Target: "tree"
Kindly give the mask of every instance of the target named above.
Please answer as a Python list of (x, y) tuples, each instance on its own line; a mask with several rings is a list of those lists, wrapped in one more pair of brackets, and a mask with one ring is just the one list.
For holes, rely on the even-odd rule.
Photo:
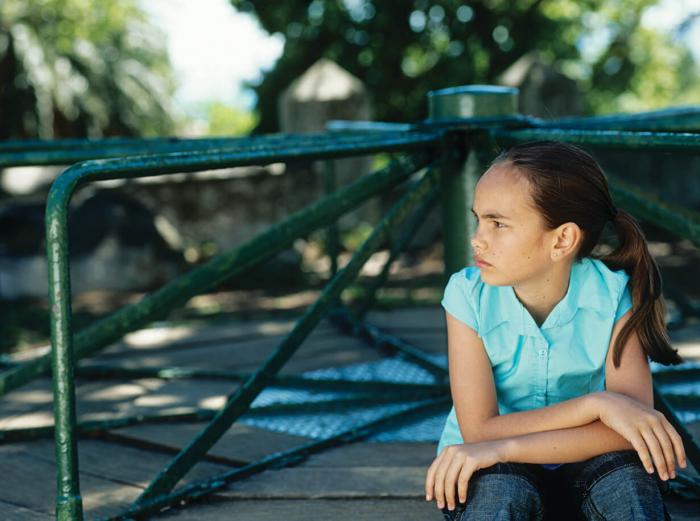
[(174, 85), (162, 35), (148, 23), (146, 15), (133, 0), (113, 2), (77, 0), (1, 0), (0, 5), (0, 139), (14, 138), (169, 134), (172, 129), (170, 103)]
[(208, 134), (216, 136), (219, 135), (247, 135), (255, 125), (256, 118), (254, 113), (242, 110), (225, 104), (220, 102), (213, 102), (208, 105), (208, 119), (209, 123)]
[[(319, 58), (328, 57), (364, 81), (373, 98), (375, 119), (389, 121), (413, 121), (427, 117), (425, 94), (433, 89), (466, 84), (494, 84), (500, 74), (525, 53), (533, 51), (577, 81), (584, 90), (587, 112), (595, 113), (624, 107), (621, 96), (628, 94), (628, 105), (642, 106), (671, 100), (699, 76), (689, 51), (669, 37), (639, 27), (641, 14), (657, 0), (477, 0), (469, 2), (454, 0), (416, 0), (401, 2), (381, 2), (370, 0), (288, 0), (277, 2), (254, 0), (230, 0), (239, 11), (254, 13), (268, 32), (284, 34), (286, 42), (282, 57), (254, 88), (258, 97), (260, 120), (256, 132), (270, 132), (278, 129), (275, 100), (285, 88)], [(686, 67), (667, 71), (659, 68), (660, 55), (672, 56), (674, 63), (684, 63)], [(582, 52), (586, 38), (597, 37), (595, 52)], [(656, 97), (648, 94), (656, 89)], [(629, 103), (630, 94), (636, 103)]]

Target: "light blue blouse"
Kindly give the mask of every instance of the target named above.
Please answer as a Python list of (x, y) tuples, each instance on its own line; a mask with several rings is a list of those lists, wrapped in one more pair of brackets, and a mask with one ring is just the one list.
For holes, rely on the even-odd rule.
[[(476, 331), (482, 341), (491, 363), (497, 395), (499, 414), (533, 409), (605, 389), (605, 360), (614, 323), (633, 306), (628, 282), (629, 277), (624, 270), (612, 271), (600, 260), (587, 257), (572, 264), (568, 289), (563, 299), (557, 303), (540, 328), (520, 301), (511, 286), (491, 286), (481, 281), (479, 267), (466, 267), (452, 274), (446, 286), (441, 304), (446, 311)], [(446, 420), (437, 449), (437, 455), (447, 445), (463, 443), (453, 406)], [(556, 468), (559, 464), (542, 464), (547, 468)]]

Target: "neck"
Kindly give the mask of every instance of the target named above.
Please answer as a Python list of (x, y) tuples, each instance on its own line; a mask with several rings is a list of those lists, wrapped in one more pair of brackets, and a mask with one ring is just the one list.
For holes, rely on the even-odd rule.
[(516, 295), (519, 300), (532, 316), (538, 326), (542, 325), (553, 309), (564, 297), (568, 290), (571, 268), (571, 263), (563, 262), (553, 263), (549, 270), (538, 277), (513, 286)]

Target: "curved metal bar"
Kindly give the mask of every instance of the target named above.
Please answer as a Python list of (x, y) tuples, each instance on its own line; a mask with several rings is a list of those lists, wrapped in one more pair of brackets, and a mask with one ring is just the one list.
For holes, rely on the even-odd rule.
[(197, 435), (193, 441), (177, 455), (136, 500), (135, 506), (172, 490), (179, 480), (189, 471), (240, 415), (244, 413), (261, 390), (282, 367), (317, 324), (330, 306), (339, 298), (344, 288), (353, 281), (368, 258), (384, 243), (390, 232), (405, 219), (416, 205), (422, 202), (438, 182), (437, 171), (429, 170), (423, 177), (417, 187), (406, 194), (393, 206), (372, 233), (355, 253), (350, 261), (332, 280), (325, 288), (317, 300), (306, 312), (276, 350), (256, 373), (242, 386), (238, 389), (208, 426)]
[[(57, 491), (56, 514), (59, 520), (82, 519), (82, 501), (79, 490), (77, 450), (74, 428), (76, 422), (72, 340), (67, 210), (70, 198), (79, 185), (92, 181), (130, 177), (143, 177), (156, 175), (285, 160), (344, 156), (399, 149), (424, 148), (436, 139), (435, 134), (412, 134), (397, 138), (391, 137), (348, 143), (307, 145), (293, 150), (265, 149), (239, 151), (187, 152), (157, 156), (140, 156), (131, 158), (88, 161), (69, 168), (53, 182), (47, 201), (46, 227), (52, 348), (50, 355), (54, 373), (53, 383), (57, 474)], [(233, 267), (241, 269), (260, 261), (271, 253), (269, 247), (258, 242), (249, 247), (248, 264), (244, 265), (237, 256), (241, 247), (228, 256), (219, 256), (191, 274), (191, 286), (182, 286), (182, 278), (172, 282), (137, 305), (125, 308), (105, 321), (98, 323), (85, 344), (94, 350), (120, 336), (130, 328), (159, 316), (179, 303), (184, 303), (193, 295), (192, 288), (209, 288), (232, 274)], [(342, 198), (349, 195), (346, 190), (325, 198), (326, 207), (330, 199), (337, 205), (319, 212), (319, 206), (303, 209), (295, 223), (297, 233), (311, 222), (328, 223), (343, 213), (339, 208), (348, 208), (348, 202)], [(24, 381), (47, 369), (47, 359), (43, 357), (12, 369), (3, 375), (1, 391), (7, 391), (10, 384)], [(274, 234), (278, 247), (289, 244), (298, 236), (286, 227), (277, 227)], [(385, 183), (378, 183), (374, 177), (370, 183), (389, 185), (387, 179), (397, 181), (409, 174), (394, 165), (383, 177)], [(354, 201), (358, 204), (368, 198), (365, 193)], [(362, 178), (355, 184), (366, 185), (368, 178)], [(91, 350), (84, 347), (78, 355), (83, 356)]]
[(366, 146), (370, 140), (374, 142), (387, 139), (394, 141), (411, 143), (418, 134), (394, 131), (356, 134), (322, 134), (318, 133), (298, 134), (282, 134), (237, 138), (176, 139), (170, 138), (157, 138), (143, 141), (131, 139), (122, 139), (98, 141), (80, 140), (47, 141), (29, 142), (25, 148), (21, 149), (13, 143), (0, 143), (0, 167), (48, 165), (68, 165), (81, 161), (131, 156), (171, 154), (181, 152), (235, 152), (248, 155), (262, 151), (275, 151), (283, 155), (288, 155), (290, 151), (305, 147), (345, 147), (353, 145)]
[[(124, 334), (163, 316), (172, 307), (183, 304), (193, 296), (203, 292), (255, 264), (281, 251), (298, 237), (331, 222), (339, 216), (362, 203), (369, 197), (396, 184), (428, 163), (429, 156), (425, 154), (411, 158), (397, 159), (386, 168), (367, 176), (344, 188), (291, 215), (287, 220), (274, 226), (246, 243), (218, 256), (143, 298), (139, 303), (125, 307), (75, 335), (75, 356), (81, 359), (119, 338)], [(50, 365), (50, 355), (45, 355), (11, 368), (0, 375), (0, 396), (47, 372)], [(48, 234), (53, 259), (67, 259), (67, 229), (55, 237)], [(65, 212), (60, 205), (52, 207), (56, 213), (51, 225), (54, 232), (59, 229), (61, 220), (65, 224)], [(62, 295), (68, 295), (68, 286), (57, 288), (57, 303)], [(52, 201), (69, 193), (63, 190), (59, 196), (54, 193)], [(66, 279), (59, 279), (59, 286), (64, 283), (70, 282)], [(59, 269), (52, 262), (52, 270)], [(51, 212), (47, 210), (47, 220)]]

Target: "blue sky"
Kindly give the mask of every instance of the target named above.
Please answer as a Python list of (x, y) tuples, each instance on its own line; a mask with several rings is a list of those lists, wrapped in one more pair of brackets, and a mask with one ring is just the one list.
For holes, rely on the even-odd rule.
[[(141, 5), (150, 14), (152, 19), (166, 34), (168, 50), (179, 84), (175, 99), (178, 110), (191, 114), (197, 111), (196, 107), (206, 101), (219, 101), (244, 108), (251, 108), (255, 101), (254, 93), (242, 87), (242, 82), (259, 79), (262, 71), (271, 68), (282, 52), (284, 40), (281, 34), (270, 35), (265, 32), (254, 17), (237, 12), (227, 0), (141, 0)], [(643, 25), (669, 32), (687, 13), (700, 12), (700, 0), (662, 0), (658, 5), (647, 10), (642, 19)], [(693, 28), (686, 36), (686, 41), (700, 63), (700, 23), (695, 23)], [(586, 41), (589, 51), (595, 52), (607, 35), (602, 30), (599, 34), (592, 34)]]

